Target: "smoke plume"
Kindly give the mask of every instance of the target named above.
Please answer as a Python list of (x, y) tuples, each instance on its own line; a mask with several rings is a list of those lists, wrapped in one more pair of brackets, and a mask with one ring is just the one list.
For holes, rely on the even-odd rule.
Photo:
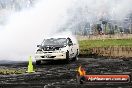
[(0, 30), (0, 60), (4, 59), (9, 60), (7, 59), (14, 60), (27, 60), (28, 56), (30, 55), (34, 55), (36, 49), (36, 45), (41, 43), (42, 41), (45, 37), (53, 35), (62, 30), (69, 31), (76, 30), (76, 28), (79, 24), (87, 22), (93, 23), (98, 21), (101, 17), (108, 19), (123, 20), (126, 16), (132, 12), (132, 5), (131, 7), (132, 0), (42, 0), (35, 4), (34, 7), (27, 9), (23, 9), (22, 11), (11, 14), (6, 25), (2, 27), (2, 30)]

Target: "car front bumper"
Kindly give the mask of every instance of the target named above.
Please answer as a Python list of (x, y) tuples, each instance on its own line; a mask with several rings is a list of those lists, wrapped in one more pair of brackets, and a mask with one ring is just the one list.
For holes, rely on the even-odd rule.
[(40, 54), (35, 54), (35, 60), (61, 60), (66, 59), (66, 53), (44, 53)]

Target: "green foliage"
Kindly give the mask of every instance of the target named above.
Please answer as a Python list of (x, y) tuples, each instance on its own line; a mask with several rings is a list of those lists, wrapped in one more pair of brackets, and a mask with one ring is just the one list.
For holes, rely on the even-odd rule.
[(106, 47), (119, 46), (132, 46), (132, 39), (106, 39), (102, 40), (83, 40), (79, 41), (80, 52), (80, 56), (83, 55), (87, 55), (92, 53), (90, 52), (92, 48), (97, 47)]
[(0, 72), (0, 74), (3, 75), (18, 74), (22, 74), (26, 72), (24, 69), (2, 69), (1, 67)]
[(132, 46), (132, 39), (105, 39), (103, 40), (83, 40), (79, 41), (79, 44), (81, 49), (86, 48), (100, 47), (104, 47), (115, 46)]

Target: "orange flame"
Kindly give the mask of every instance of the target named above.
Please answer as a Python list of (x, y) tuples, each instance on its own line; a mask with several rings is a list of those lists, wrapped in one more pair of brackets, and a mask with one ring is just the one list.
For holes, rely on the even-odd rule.
[(86, 71), (80, 66), (79, 65), (78, 72), (80, 76), (82, 76), (86, 75)]

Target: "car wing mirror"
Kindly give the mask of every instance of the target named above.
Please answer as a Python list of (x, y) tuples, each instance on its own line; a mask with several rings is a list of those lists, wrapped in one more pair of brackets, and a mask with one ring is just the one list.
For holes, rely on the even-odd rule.
[(70, 46), (74, 44), (72, 43), (67, 44)]
[(37, 47), (40, 47), (40, 45), (37, 45)]

